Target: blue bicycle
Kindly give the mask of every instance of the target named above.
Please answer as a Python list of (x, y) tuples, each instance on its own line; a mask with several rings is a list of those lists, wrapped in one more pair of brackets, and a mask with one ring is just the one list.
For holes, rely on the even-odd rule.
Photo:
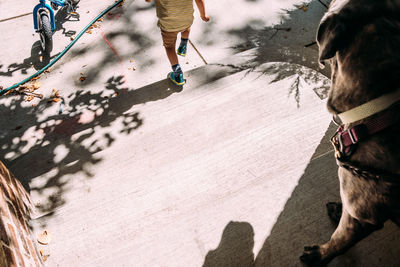
[[(79, 14), (75, 11), (80, 0), (39, 0), (39, 4), (35, 6), (33, 12), (34, 26), (35, 32), (39, 33), (41, 46), (43, 52), (50, 54), (53, 48), (53, 44), (52, 35), (56, 28), (54, 10), (58, 10), (59, 7), (66, 8), (68, 14), (79, 18)], [(46, 3), (50, 1), (50, 5)]]

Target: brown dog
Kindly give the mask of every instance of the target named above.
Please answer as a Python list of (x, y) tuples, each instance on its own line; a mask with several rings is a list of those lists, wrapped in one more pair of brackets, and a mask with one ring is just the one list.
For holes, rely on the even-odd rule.
[[(338, 174), (340, 182), (340, 190), (343, 206), (339, 203), (328, 203), (328, 212), (331, 218), (338, 221), (338, 226), (328, 242), (321, 245), (306, 247), (300, 259), (310, 266), (324, 266), (336, 256), (345, 252), (352, 246), (372, 232), (381, 228), (386, 220), (391, 220), (400, 226), (400, 107), (395, 104), (388, 108), (365, 118), (342, 125), (340, 131), (344, 132), (357, 125), (361, 133), (354, 144), (346, 148), (341, 147), (341, 138), (333, 138), (336, 147), (339, 167)], [(328, 99), (328, 110), (335, 115), (352, 109), (372, 100), (399, 90), (400, 86), (400, 0), (333, 0), (328, 11), (322, 19), (317, 34), (320, 61), (329, 60), (332, 68), (332, 84)], [(386, 126), (375, 133), (368, 132), (372, 122)]]

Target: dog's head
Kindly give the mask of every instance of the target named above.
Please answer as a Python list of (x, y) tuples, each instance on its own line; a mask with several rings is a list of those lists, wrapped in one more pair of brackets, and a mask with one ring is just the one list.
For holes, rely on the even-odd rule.
[(400, 0), (333, 0), (328, 11), (322, 19), (317, 32), (317, 41), (319, 48), (319, 61), (322, 66), (326, 60), (330, 60), (332, 72), (332, 84), (328, 106), (334, 113), (341, 112), (382, 94), (387, 90), (392, 90), (394, 86), (399, 86), (400, 70)]

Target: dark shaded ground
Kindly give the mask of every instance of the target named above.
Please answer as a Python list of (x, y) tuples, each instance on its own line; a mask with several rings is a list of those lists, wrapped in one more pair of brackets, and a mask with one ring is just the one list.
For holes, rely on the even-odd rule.
[[(222, 235), (219, 246), (208, 253), (203, 266), (207, 267), (226, 266), (250, 267), (257, 266), (303, 266), (299, 259), (304, 246), (326, 242), (337, 226), (329, 220), (325, 206), (327, 202), (340, 200), (339, 189), (339, 184), (337, 176), (337, 168), (333, 153), (329, 146), (329, 139), (336, 127), (332, 122), (326, 133), (292, 194), (259, 252), (253, 255), (254, 235), (252, 226), (246, 222), (232, 222), (227, 225)], [(399, 266), (400, 262), (397, 256), (400, 252), (400, 233), (394, 224), (387, 222), (384, 229), (374, 233), (359, 243), (345, 254), (335, 259), (329, 266), (347, 267), (354, 266)]]

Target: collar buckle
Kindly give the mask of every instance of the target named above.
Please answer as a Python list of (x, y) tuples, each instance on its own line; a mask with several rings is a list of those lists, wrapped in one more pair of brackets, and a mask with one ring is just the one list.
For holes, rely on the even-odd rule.
[[(352, 155), (355, 149), (356, 145), (358, 141), (353, 132), (351, 128), (347, 130), (342, 130), (344, 129), (341, 125), (331, 139), (331, 142), (335, 150), (335, 157), (342, 160), (345, 158), (347, 158)], [(350, 137), (351, 143), (352, 144), (344, 144), (346, 143), (344, 140), (343, 135), (346, 134)]]

